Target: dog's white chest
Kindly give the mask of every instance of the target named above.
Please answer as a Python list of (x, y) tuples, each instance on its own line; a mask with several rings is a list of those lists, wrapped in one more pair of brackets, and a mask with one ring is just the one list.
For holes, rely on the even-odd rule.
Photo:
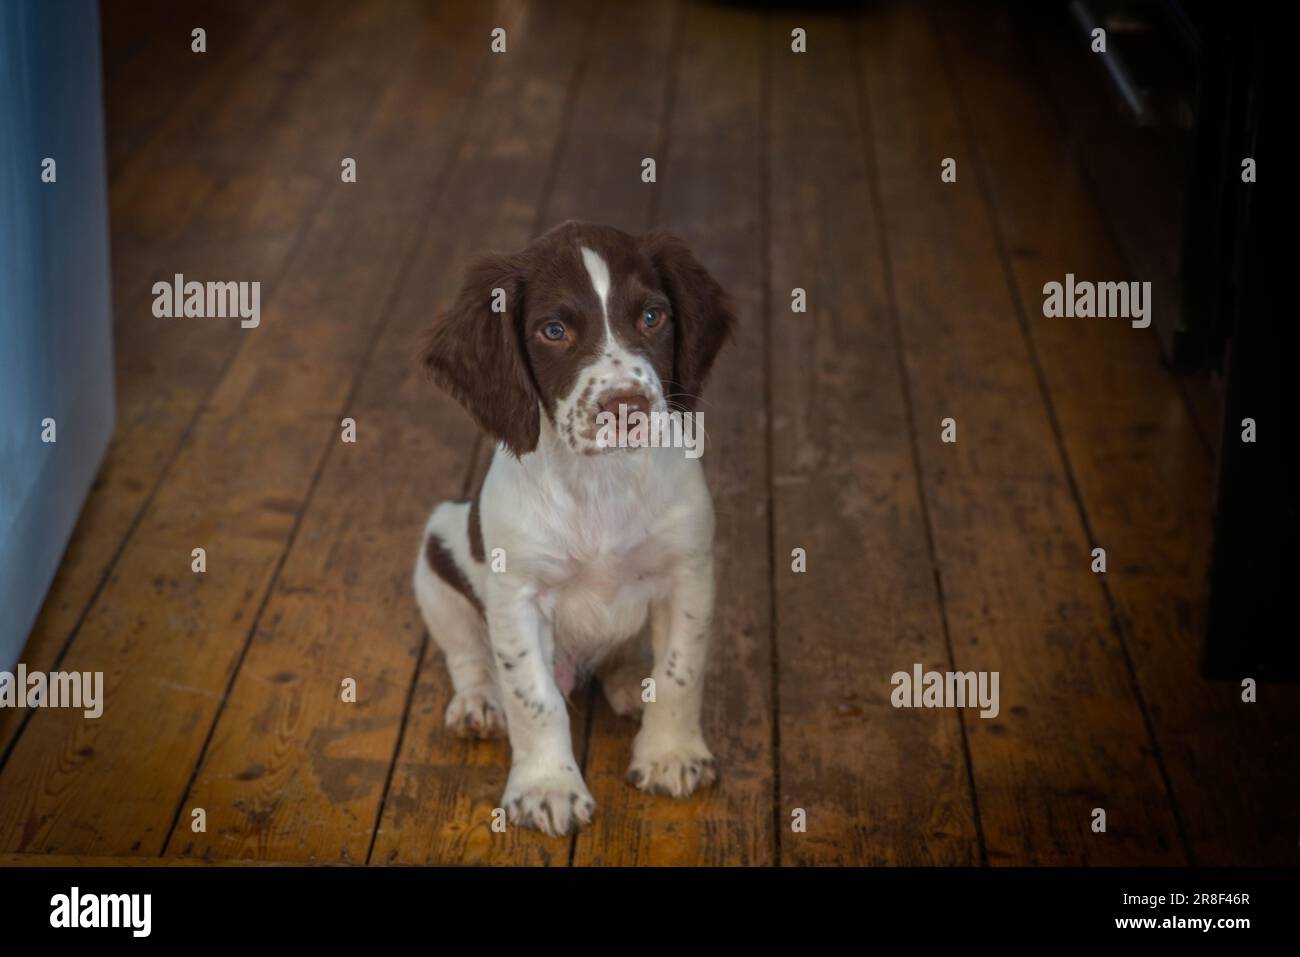
[(542, 596), (543, 607), (550, 610), (558, 642), (584, 655), (600, 653), (604, 644), (618, 642), (635, 635), (645, 623), (650, 601), (666, 586), (666, 573), (670, 560), (666, 545), (649, 534), (633, 539), (630, 529), (623, 528), (589, 538), (577, 548), (570, 548)]

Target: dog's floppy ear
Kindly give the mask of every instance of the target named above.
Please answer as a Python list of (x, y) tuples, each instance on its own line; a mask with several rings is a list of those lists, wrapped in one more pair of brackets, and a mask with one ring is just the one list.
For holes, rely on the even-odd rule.
[(454, 305), (435, 321), (419, 358), (437, 383), (465, 407), (481, 427), (505, 444), (517, 456), (533, 450), (537, 445), (539, 429), (538, 399), (521, 340), (524, 287), (524, 266), (519, 256), (489, 255), (469, 265)]
[(683, 240), (667, 232), (658, 231), (645, 236), (642, 247), (651, 261), (672, 304), (675, 334), (673, 382), (670, 389), (674, 406), (689, 411), (693, 410), (717, 353), (732, 331), (735, 321), (733, 308), (725, 292), (694, 256)]

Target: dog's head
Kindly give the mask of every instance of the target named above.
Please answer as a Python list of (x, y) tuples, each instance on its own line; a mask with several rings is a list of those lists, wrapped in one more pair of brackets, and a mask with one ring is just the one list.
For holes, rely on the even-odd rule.
[(519, 456), (536, 448), (543, 417), (575, 453), (592, 454), (605, 449), (598, 439), (599, 413), (693, 411), (705, 378), (735, 319), (726, 295), (680, 239), (661, 231), (638, 238), (610, 227), (570, 221), (555, 228), (516, 253), (482, 257), (469, 267), (454, 306), (437, 320), (420, 357), (438, 383), (466, 407), (480, 425)]

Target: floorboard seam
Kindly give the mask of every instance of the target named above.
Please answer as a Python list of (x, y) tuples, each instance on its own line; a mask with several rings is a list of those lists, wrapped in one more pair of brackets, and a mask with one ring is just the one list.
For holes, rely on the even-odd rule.
[[(156, 479), (134, 515), (68, 635), (50, 666), (50, 670), (57, 670), (63, 662), (113, 574), (122, 556), (153, 503), (167, 476), (186, 447), (193, 431), (216, 392), (234, 367), (243, 347), (242, 342), (222, 366), (194, 410), (170, 453), (159, 469)], [(323, 186), (295, 236), (290, 250), (275, 273), (273, 280), (287, 274), (298, 258), (306, 239), (325, 204), (329, 187)], [(35, 713), (27, 708), (20, 721), (19, 726), (0, 757), (0, 775)], [(269, 303), (275, 295), (273, 282), (264, 300)]]
[[(237, 35), (232, 44), (224, 48), (221, 53), (206, 53), (201, 55), (213, 56), (216, 61), (211, 67), (212, 73), (219, 73), (243, 59), (246, 65), (257, 63), (266, 49), (275, 41), (278, 32), (261, 23), (249, 24), (246, 31)], [(110, 189), (131, 166), (133, 160), (151, 147), (173, 117), (189, 110), (195, 101), (200, 101), (208, 91), (207, 86), (196, 86), (176, 103), (166, 116), (153, 123), (131, 154), (119, 161), (117, 168), (108, 170), (107, 181)], [(316, 41), (333, 22), (334, 8), (318, 10), (309, 42)], [(273, 23), (273, 17), (265, 11), (274, 9), (270, 3), (257, 12)], [(300, 81), (302, 76), (296, 76), (294, 82)]]
[[(922, 460), (917, 439), (918, 431), (912, 395), (913, 388), (905, 359), (905, 348), (893, 275), (893, 261), (886, 223), (879, 171), (875, 156), (876, 141), (865, 72), (859, 54), (861, 39), (859, 25), (855, 19), (845, 24), (850, 37), (849, 54), (863, 138), (867, 176), (878, 234), (886, 295), (900, 379), (916, 487), (926, 535), (927, 552), (930, 561), (949, 669), (957, 670), (930, 506), (925, 489)], [(967, 732), (960, 710), (953, 713), (958, 726), (966, 768), (966, 775), (981, 866), (989, 866), (988, 851), (973, 768), (974, 763)]]
[[(932, 40), (939, 51), (945, 78), (958, 120), (962, 136), (971, 150), (972, 164), (984, 208), (994, 235), (995, 245), (1021, 333), (1026, 345), (1057, 450), (1081, 524), (1089, 542), (1097, 542), (1080, 488), (1036, 344), (1030, 328), (1026, 307), (1018, 285), (992, 189), (983, 171), (983, 162), (968, 108), (952, 68), (952, 58), (946, 55), (942, 38), (931, 17), (926, 17)], [(1180, 842), (1189, 863), (1195, 866), (1195, 860), (1149, 706), (1143, 691), (1118, 603), (1106, 578), (1098, 575), (1098, 581), (1110, 613), (1112, 629), (1118, 641), (1134, 695), (1168, 800)]]
[(780, 723), (780, 704), (779, 603), (777, 599), (776, 564), (775, 492), (773, 486), (774, 462), (774, 427), (772, 335), (771, 198), (772, 132), (772, 44), (774, 36), (772, 16), (769, 12), (763, 19), (760, 34), (760, 77), (759, 226), (761, 253), (761, 298), (763, 365), (765, 403), (764, 414), (764, 466), (765, 470), (769, 584), (768, 607), (769, 656), (770, 662), (769, 687), (771, 719), (772, 807), (772, 847), (774, 868), (782, 866), (782, 839), (783, 830)]
[(375, 847), (381, 828), (384, 812), (403, 745), (411, 711), (413, 707), (419, 678), (424, 664), (428, 657), (427, 652), (430, 638), (423, 627), (420, 631), (422, 638), (419, 644), (415, 664), (412, 670), (398, 731), (379, 801), (374, 824), (371, 830), (370, 839), (364, 861), (366, 865), (371, 864)]
[[(126, 80), (125, 74), (130, 65), (145, 53), (152, 37), (142, 30), (128, 49), (114, 54), (112, 64), (108, 62), (103, 46), (107, 41), (104, 31), (105, 19), (124, 16), (124, 9), (107, 14), (102, 3), (99, 12), (100, 20), (102, 89), (106, 107), (111, 105), (110, 87), (115, 88)], [(138, 137), (136, 145), (129, 153), (108, 164), (107, 179), (110, 188), (130, 162), (172, 119), (188, 106), (194, 90), (182, 97), (169, 108), (165, 114), (146, 124), (143, 134)], [(231, 55), (251, 41), (257, 24), (235, 20), (236, 28), (228, 37), (232, 41), (205, 55), (212, 57), (211, 67), (214, 72), (225, 67)], [(190, 19), (199, 23), (210, 10), (196, 9), (190, 13)], [(257, 13), (266, 17), (269, 7), (263, 7)], [(182, 21), (178, 20), (173, 23), (178, 27)]]
[[(1011, 33), (1022, 51), (1032, 74), (1036, 79), (1035, 88), (1041, 91), (1055, 120), (1063, 141), (1085, 148), (1079, 144), (1073, 126), (1069, 123), (1067, 110), (1055, 94), (1045, 74), (1040, 55), (1014, 28)], [(1118, 262), (1122, 263), (1130, 276), (1136, 272), (1118, 236), (1116, 224), (1108, 213), (1106, 204), (1101, 201), (1101, 191), (1086, 165), (1078, 160), (1076, 154), (1072, 164), (1092, 207), (1097, 211), (1102, 230)], [(1186, 374), (1171, 370), (1164, 356), (1163, 345), (1157, 342), (1157, 352), (1164, 367), (1172, 377), (1194, 431), (1211, 462), (1216, 461), (1216, 437), (1205, 430), (1212, 426), (1201, 421), (1187, 386)], [(1152, 327), (1147, 333), (1158, 338), (1156, 330)]]
[[(406, 277), (416, 260), (434, 211), (440, 203), (469, 126), (470, 106), (477, 98), (487, 68), (481, 68), (472, 94), (458, 119), (458, 129), (418, 223), (410, 230), (409, 249), (394, 275), (387, 297), (352, 377), (348, 392), (335, 422), (343, 417), (354, 402), (372, 355), (391, 319)], [(288, 537), (280, 553), (256, 612), (251, 621), (238, 657), (229, 676), (218, 707), (197, 757), (185, 790), (178, 804), (159, 856), (165, 855), (186, 802), (201, 770), (214, 735), (253, 641), (262, 617), (276, 590), (276, 585), (288, 557), (292, 552), (304, 518), (312, 504), (319, 481), (327, 466), (336, 441), (328, 440), (320, 456), (303, 499), (299, 505)], [(372, 100), (377, 105), (389, 88), (387, 84), (380, 83)], [(361, 134), (374, 112), (373, 108), (364, 112), (357, 136)]]

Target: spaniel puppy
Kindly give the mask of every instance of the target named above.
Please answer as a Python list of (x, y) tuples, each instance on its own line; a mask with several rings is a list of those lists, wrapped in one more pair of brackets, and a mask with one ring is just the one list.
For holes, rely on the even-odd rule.
[(514, 254), (485, 256), (470, 267), (454, 305), (436, 324), (421, 357), (434, 377), (499, 444), (475, 499), (438, 504), (427, 523), (413, 581), (428, 632), (443, 650), (455, 693), (444, 716), (447, 727), (463, 737), (509, 736), (513, 759), (502, 803), (511, 820), (557, 835), (589, 822), (596, 807), (574, 757), (566, 697), (579, 681), (594, 673), (615, 713), (630, 715), (643, 710), (627, 780), (642, 790), (682, 797), (715, 780), (713, 758), (700, 730), (701, 706), (713, 605), (712, 505), (699, 460), (674, 447), (619, 447), (598, 426), (621, 413), (695, 412), (703, 382), (735, 319), (726, 296), (681, 240), (663, 232), (637, 237), (609, 227), (568, 221)]

